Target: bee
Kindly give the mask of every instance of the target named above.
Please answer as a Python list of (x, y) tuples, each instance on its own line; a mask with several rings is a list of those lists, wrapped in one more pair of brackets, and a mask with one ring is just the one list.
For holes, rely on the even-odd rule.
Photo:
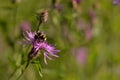
[(46, 34), (42, 33), (38, 31), (35, 35), (34, 38), (36, 40), (40, 42), (41, 41), (46, 41)]
[[(46, 34), (42, 33), (40, 31), (36, 32), (36, 33), (34, 37), (35, 41), (39, 42), (37, 43), (44, 41), (46, 41)], [(34, 46), (29, 53), (28, 58), (30, 59), (37, 58), (39, 56), (39, 52), (37, 51), (36, 53), (34, 50)]]

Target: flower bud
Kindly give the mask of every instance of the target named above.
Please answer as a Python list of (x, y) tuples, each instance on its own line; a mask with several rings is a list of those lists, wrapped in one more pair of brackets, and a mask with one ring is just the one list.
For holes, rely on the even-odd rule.
[(48, 18), (48, 12), (49, 11), (45, 10), (43, 11), (39, 13), (38, 12), (38, 16), (37, 19), (42, 23), (43, 22), (47, 22)]

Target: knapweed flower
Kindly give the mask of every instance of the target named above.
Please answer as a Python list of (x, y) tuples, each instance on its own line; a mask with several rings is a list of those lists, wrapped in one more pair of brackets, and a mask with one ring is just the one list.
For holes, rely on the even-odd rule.
[(86, 28), (84, 35), (85, 35), (85, 39), (88, 41), (90, 41), (93, 37), (93, 29), (92, 28), (88, 28), (87, 30)]
[(82, 0), (74, 0), (77, 4), (81, 3)]
[(56, 7), (56, 8), (60, 13), (62, 11), (63, 7), (61, 4), (57, 4)]
[(32, 59), (38, 56), (38, 51), (41, 51), (42, 52), (44, 56), (44, 61), (46, 65), (47, 63), (46, 58), (49, 58), (47, 59), (52, 60), (51, 56), (52, 58), (52, 56), (57, 57), (59, 56), (55, 53), (61, 52), (59, 51), (61, 50), (56, 50), (54, 46), (50, 44), (48, 44), (46, 40), (46, 36), (42, 31), (42, 33), (38, 31), (39, 32), (34, 32), (28, 31), (30, 32), (27, 31), (25, 35), (25, 39), (26, 39), (28, 44), (32, 44), (33, 47), (31, 51), (28, 56), (29, 59)]
[(52, 0), (51, 3), (50, 7), (53, 9), (58, 10), (56, 11), (61, 12), (63, 8), (62, 4), (58, 1), (56, 0)]
[(71, 0), (72, 5), (73, 9), (76, 9), (74, 10), (79, 11), (80, 10), (80, 6), (79, 8), (81, 1), (82, 0)]
[(29, 31), (31, 27), (31, 25), (28, 21), (24, 21), (20, 23), (19, 27), (21, 32)]
[(113, 0), (113, 4), (116, 5), (120, 5), (120, 0)]
[(80, 63), (82, 65), (86, 64), (87, 58), (87, 49), (83, 47), (82, 47), (78, 49), (77, 52), (76, 56), (78, 63)]

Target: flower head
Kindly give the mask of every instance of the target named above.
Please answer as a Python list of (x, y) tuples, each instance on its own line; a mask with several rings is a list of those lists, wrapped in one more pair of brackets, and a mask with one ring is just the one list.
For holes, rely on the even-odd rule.
[(51, 60), (52, 58), (50, 56), (58, 57), (59, 56), (55, 54), (58, 52), (60, 52), (60, 50), (56, 50), (55, 47), (49, 44), (45, 41), (41, 41), (39, 42), (35, 41), (34, 45), (34, 49), (36, 53), (38, 50), (42, 50), (44, 55), (44, 61), (47, 65), (46, 57), (47, 58)]
[(30, 32), (26, 32), (27, 35), (25, 37), (27, 41), (27, 43), (34, 45), (33, 46), (33, 47), (28, 56), (29, 59), (31, 59), (37, 56), (38, 55), (38, 51), (42, 51), (44, 56), (44, 61), (46, 65), (47, 63), (46, 59), (47, 57), (50, 61), (52, 59), (51, 56), (57, 57), (59, 56), (55, 54), (61, 51), (60, 50), (56, 50), (55, 47), (47, 43), (46, 39), (46, 35), (42, 32), (43, 33), (37, 32), (32, 32), (34, 33)]
[(75, 0), (77, 4), (81, 3), (82, 0)]
[(82, 47), (78, 49), (77, 52), (76, 56), (77, 58), (78, 63), (80, 63), (82, 65), (86, 64), (87, 58), (87, 49), (83, 47)]
[(56, 7), (56, 8), (60, 13), (62, 11), (63, 7), (61, 4), (57, 4)]
[(113, 0), (113, 4), (116, 5), (120, 5), (120, 0)]
[(34, 43), (35, 39), (34, 40), (35, 33), (33, 33), (30, 31), (26, 31), (26, 33), (24, 33), (24, 36), (26, 40), (27, 45), (28, 44), (30, 44)]
[(27, 21), (22, 21), (19, 26), (21, 32), (29, 31), (31, 27), (31, 24)]

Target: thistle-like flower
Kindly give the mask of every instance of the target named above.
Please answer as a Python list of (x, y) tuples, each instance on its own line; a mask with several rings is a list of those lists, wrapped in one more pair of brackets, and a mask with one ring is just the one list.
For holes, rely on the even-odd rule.
[(47, 59), (52, 60), (51, 56), (52, 58), (52, 56), (57, 57), (59, 56), (55, 54), (61, 51), (60, 50), (56, 50), (54, 46), (47, 43), (46, 39), (46, 35), (42, 32), (42, 33), (38, 31), (39, 32), (34, 32), (28, 31), (30, 32), (27, 31), (25, 35), (25, 39), (28, 41), (25, 43), (30, 44), (32, 44), (33, 47), (28, 56), (29, 59), (32, 59), (38, 57), (39, 54), (38, 51), (42, 51), (44, 56), (44, 61), (46, 65), (47, 63), (46, 58), (49, 58)]
[(120, 0), (113, 0), (113, 4), (116, 5), (120, 5)]

